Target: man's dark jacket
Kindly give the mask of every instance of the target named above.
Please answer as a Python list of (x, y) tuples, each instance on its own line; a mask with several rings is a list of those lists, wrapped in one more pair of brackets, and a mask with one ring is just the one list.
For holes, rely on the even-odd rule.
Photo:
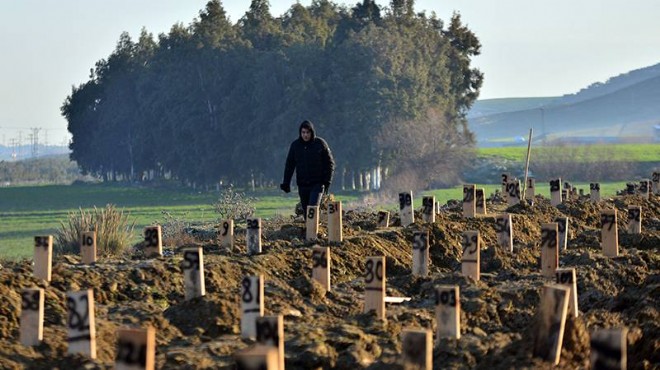
[(296, 182), (298, 186), (308, 186), (321, 184), (328, 188), (332, 180), (335, 164), (333, 157), (328, 145), (324, 139), (315, 136), (313, 125), (307, 122), (299, 128), (299, 135), (303, 127), (308, 128), (311, 132), (311, 138), (307, 143), (300, 137), (292, 142), (287, 156), (284, 174), (284, 184), (289, 184), (291, 180), (294, 170), (296, 171)]

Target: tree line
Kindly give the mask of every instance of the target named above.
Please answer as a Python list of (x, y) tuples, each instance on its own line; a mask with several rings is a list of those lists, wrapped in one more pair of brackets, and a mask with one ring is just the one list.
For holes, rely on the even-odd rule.
[[(389, 177), (413, 173), (426, 183), (450, 181), (458, 163), (474, 145), (474, 137), (468, 129), (465, 114), (476, 99), (483, 80), (482, 72), (470, 66), (472, 56), (480, 54), (480, 41), (463, 23), (456, 12), (447, 25), (433, 13), (415, 12), (413, 0), (392, 0), (389, 7), (381, 7), (372, 0), (364, 0), (351, 8), (325, 0), (314, 0), (310, 6), (295, 4), (282, 16), (273, 17), (267, 0), (252, 0), (246, 14), (233, 25), (219, 0), (211, 0), (189, 25), (176, 24), (156, 38), (144, 28), (136, 41), (123, 32), (113, 53), (95, 64), (88, 81), (72, 88), (61, 108), (71, 134), (71, 155), (83, 172), (109, 180), (141, 181), (172, 177), (188, 185), (213, 185), (220, 181), (240, 183), (251, 181), (264, 184), (280, 181), (288, 145), (297, 136), (298, 124), (306, 118), (314, 122), (318, 134), (329, 142), (338, 165), (335, 181), (347, 184), (383, 168)], [(419, 167), (418, 159), (433, 165)]]

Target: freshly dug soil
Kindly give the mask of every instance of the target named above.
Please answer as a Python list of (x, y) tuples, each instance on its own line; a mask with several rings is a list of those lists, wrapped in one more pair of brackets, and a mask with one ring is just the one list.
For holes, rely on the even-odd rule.
[[(321, 246), (331, 246), (332, 290), (326, 293), (311, 277), (311, 243), (305, 243), (303, 222), (263, 221), (263, 254), (246, 257), (244, 230), (237, 230), (235, 251), (223, 250), (214, 239), (198, 238), (195, 243), (204, 247), (206, 296), (185, 302), (181, 265), (182, 256), (178, 248), (169, 248), (168, 256), (149, 260), (132, 257), (100, 260), (95, 266), (81, 266), (79, 256), (57, 256), (53, 263), (53, 278), (49, 285), (33, 277), (31, 261), (3, 261), (0, 271), (0, 369), (112, 369), (117, 345), (115, 331), (119, 327), (151, 325), (156, 328), (157, 369), (229, 369), (234, 367), (233, 353), (252, 345), (253, 341), (240, 339), (240, 282), (245, 275), (264, 274), (266, 315), (284, 315), (286, 368), (291, 369), (400, 369), (401, 331), (407, 328), (429, 328), (435, 332), (433, 288), (441, 284), (459, 284), (461, 308), (461, 340), (437, 339), (433, 357), (435, 368), (527, 369), (550, 368), (554, 366), (532, 356), (533, 330), (542, 285), (552, 281), (539, 275), (540, 225), (562, 215), (569, 216), (568, 250), (560, 250), (560, 267), (576, 267), (580, 317), (567, 319), (559, 369), (589, 368), (589, 333), (598, 328), (628, 327), (628, 369), (657, 369), (660, 363), (660, 254), (660, 200), (647, 200), (632, 196), (623, 196), (593, 204), (584, 199), (552, 207), (545, 198), (537, 197), (533, 207), (509, 207), (496, 201), (487, 204), (489, 214), (505, 212), (513, 213), (514, 253), (509, 253), (497, 247), (493, 216), (464, 219), (456, 201), (445, 206), (432, 225), (418, 222), (406, 228), (395, 226), (385, 229), (376, 229), (377, 212), (344, 211), (344, 241), (340, 246), (325, 242), (326, 226), (320, 225)], [(66, 354), (66, 292), (94, 288), (97, 348), (97, 360)], [(387, 304), (387, 321), (378, 320), (373, 313), (363, 313), (365, 256), (386, 256), (387, 295), (413, 298), (401, 304)], [(44, 341), (37, 347), (24, 347), (19, 343), (20, 289), (37, 286), (45, 289)], [(481, 281), (475, 281), (461, 277), (462, 233), (467, 230), (481, 231)], [(600, 249), (600, 210), (618, 208), (620, 257), (604, 258)], [(429, 229), (431, 262), (428, 278), (411, 276), (413, 231)], [(642, 206), (642, 234), (627, 234), (627, 205)], [(393, 224), (399, 225), (398, 215), (392, 215)]]

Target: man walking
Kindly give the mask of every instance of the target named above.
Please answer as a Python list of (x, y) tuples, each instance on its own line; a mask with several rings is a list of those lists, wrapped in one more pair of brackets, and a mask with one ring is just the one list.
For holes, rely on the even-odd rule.
[(290, 192), (290, 182), (295, 169), (296, 175), (296, 181), (304, 216), (306, 218), (308, 205), (319, 205), (322, 193), (327, 193), (332, 180), (335, 164), (332, 154), (328, 145), (324, 139), (315, 136), (313, 124), (310, 121), (306, 120), (301, 123), (299, 130), (299, 138), (293, 141), (288, 152), (284, 173), (283, 183), (279, 187), (286, 193)]

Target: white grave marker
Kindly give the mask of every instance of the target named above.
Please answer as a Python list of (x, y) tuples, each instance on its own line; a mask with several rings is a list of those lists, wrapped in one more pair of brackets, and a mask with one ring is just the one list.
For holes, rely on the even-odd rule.
[(541, 225), (541, 275), (548, 277), (553, 277), (557, 268), (559, 267), (558, 240), (558, 227), (557, 223), (546, 223)]
[(557, 178), (557, 179), (552, 180), (549, 182), (550, 186), (551, 200), (551, 204), (552, 206), (556, 206), (562, 203), (562, 189), (561, 178)]
[(118, 339), (117, 344), (117, 348), (115, 360), (115, 370), (151, 370), (155, 369), (155, 348), (156, 344), (155, 335), (155, 328), (151, 327), (147, 327), (143, 329), (127, 328), (121, 328), (116, 331)]
[(184, 277), (185, 300), (189, 300), (198, 297), (205, 296), (204, 266), (203, 253), (203, 247), (196, 247), (192, 248), (187, 248), (183, 249), (183, 258), (182, 269)]
[(96, 232), (94, 231), (82, 232), (81, 243), (81, 259), (83, 264), (95, 264), (97, 257), (97, 253)]
[(628, 208), (628, 232), (632, 234), (641, 234), (641, 225), (642, 211), (641, 206), (637, 206), (629, 205)]
[(617, 209), (601, 210), (601, 244), (604, 256), (613, 257), (618, 256), (618, 237), (617, 214)]
[(508, 200), (507, 185), (511, 176), (509, 173), (502, 173), (501, 176), (501, 193), (504, 201), (508, 203)]
[(68, 318), (67, 322), (68, 334), (67, 338), (68, 346), (68, 354), (80, 353), (92, 359), (96, 359), (96, 344), (93, 289), (88, 289), (83, 291), (73, 292), (67, 292), (67, 299)]
[(328, 202), (328, 239), (330, 242), (341, 243), (343, 240), (342, 226), (343, 228), (342, 219), (342, 205), (340, 201)]
[(262, 252), (261, 235), (261, 218), (248, 218), (247, 221), (246, 239), (247, 251), (248, 255), (258, 254)]
[(233, 252), (234, 246), (234, 219), (227, 219), (220, 222), (220, 227), (218, 232), (218, 236), (220, 241), (220, 246), (229, 250)]
[(479, 188), (475, 190), (475, 213), (478, 215), (485, 215), (487, 214), (486, 203), (485, 195), (485, 191), (483, 188)]
[(462, 264), (462, 276), (471, 277), (475, 280), (480, 280), (480, 244), (479, 231), (464, 231), (463, 236), (462, 245), (463, 249)]
[(376, 311), (377, 318), (385, 320), (386, 271), (385, 266), (386, 261), (384, 256), (375, 256), (373, 257), (367, 257), (365, 267), (365, 301), (364, 312)]
[(399, 206), (401, 222), (401, 226), (405, 227), (413, 223), (414, 223), (414, 215), (412, 201), (413, 203), (413, 195), (412, 191), (406, 192), (399, 193)]
[(241, 338), (256, 338), (257, 333), (256, 328), (256, 319), (264, 315), (263, 292), (263, 275), (256, 276), (247, 276), (242, 280), (241, 299), (241, 309), (242, 313), (241, 320)]
[(430, 330), (426, 329), (404, 329), (402, 332), (402, 353), (404, 368), (411, 368), (423, 370), (433, 370), (433, 353), (432, 334)]
[(569, 223), (569, 217), (556, 217), (554, 221), (558, 227), (558, 237), (559, 247), (562, 251), (567, 249), (567, 243)]
[(573, 317), (578, 317), (578, 299), (576, 277), (576, 273), (575, 268), (558, 268), (556, 271), (556, 283), (562, 285), (567, 286), (570, 290), (568, 310), (569, 310), (569, 314), (575, 316)]
[(149, 257), (154, 256), (162, 256), (162, 230), (160, 224), (155, 226), (145, 227), (144, 232), (144, 252), (145, 256)]
[(424, 222), (430, 223), (434, 223), (436, 214), (435, 209), (435, 196), (424, 196), (422, 199), (422, 218)]
[(527, 185), (525, 191), (525, 199), (531, 204), (533, 204), (535, 196), (535, 179), (533, 178), (528, 178), (527, 181)]
[(437, 338), (451, 338), (460, 339), (460, 314), (461, 310), (460, 301), (460, 289), (458, 285), (440, 285), (435, 287), (435, 305), (437, 330), (436, 335)]
[(518, 205), (521, 200), (521, 194), (520, 181), (516, 178), (510, 178), (507, 184), (507, 205), (510, 206)]
[(559, 364), (569, 299), (569, 288), (561, 285), (547, 284), (542, 287), (541, 298), (537, 316), (538, 324), (535, 329), (533, 352), (534, 356), (550, 362), (555, 365)]
[(285, 360), (284, 347), (284, 340), (283, 317), (281, 314), (274, 316), (265, 316), (257, 318), (256, 325), (257, 332), (256, 339), (258, 344), (263, 346), (272, 348), (277, 351), (278, 363), (278, 370), (285, 370), (284, 364)]
[(592, 332), (590, 342), (591, 346), (590, 361), (592, 370), (623, 370), (627, 369), (627, 336), (628, 328), (623, 328), (601, 329)]
[(313, 261), (312, 276), (313, 280), (317, 281), (324, 287), (326, 291), (331, 291), (331, 282), (330, 247), (325, 247), (315, 246), (312, 250), (312, 263)]
[(36, 346), (40, 344), (43, 338), (44, 304), (44, 289), (40, 288), (35, 288), (31, 289), (22, 289), (21, 294), (20, 333), (20, 344), (27, 346)]
[(306, 217), (306, 241), (313, 241), (317, 240), (318, 236), (319, 220), (319, 206), (307, 206)]
[(600, 184), (598, 183), (590, 183), (590, 198), (591, 202), (599, 202), (601, 198), (600, 197)]
[(638, 193), (641, 197), (645, 199), (649, 199), (651, 185), (651, 181), (649, 180), (641, 180), (639, 184)]
[(475, 216), (476, 210), (476, 187), (473, 183), (472, 185), (463, 185), (463, 217), (467, 218), (471, 218)]
[(498, 215), (495, 219), (495, 226), (498, 243), (498, 246), (502, 247), (509, 252), (513, 252), (512, 224), (512, 219), (511, 214), (506, 213)]
[(385, 228), (389, 227), (389, 220), (390, 216), (388, 211), (379, 211), (378, 214), (377, 227), (380, 228)]
[(412, 274), (416, 276), (421, 276), (425, 277), (428, 275), (429, 255), (429, 231), (418, 231), (413, 233), (413, 250), (412, 257), (413, 259)]
[(34, 239), (35, 243), (34, 256), (34, 277), (50, 282), (52, 275), (52, 243), (53, 237), (49, 235), (47, 236), (35, 236)]
[(660, 195), (660, 172), (653, 172), (652, 175), (652, 193), (658, 195)]

